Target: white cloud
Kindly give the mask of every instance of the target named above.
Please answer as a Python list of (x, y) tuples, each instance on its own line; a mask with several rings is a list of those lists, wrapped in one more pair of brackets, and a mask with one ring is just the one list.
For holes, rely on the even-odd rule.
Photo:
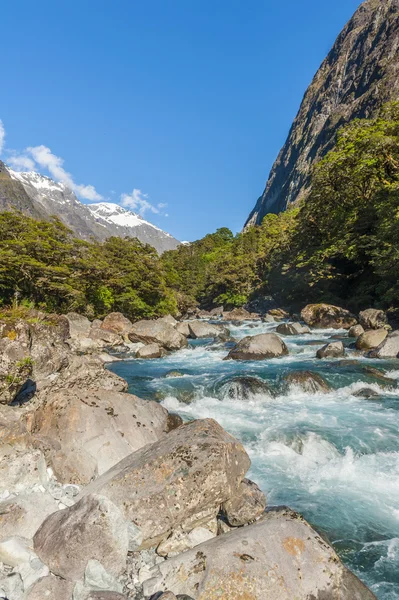
[(11, 166), (14, 170), (19, 171), (33, 171), (35, 167), (35, 164), (34, 160), (27, 156), (14, 154), (7, 158), (7, 164)]
[(2, 120), (0, 120), (0, 154), (2, 153), (5, 143), (5, 129)]
[(144, 194), (140, 189), (135, 188), (131, 194), (122, 194), (120, 199), (121, 205), (132, 210), (137, 212), (142, 216), (146, 211), (150, 211), (155, 214), (159, 213), (158, 208), (152, 205), (148, 200), (148, 194)]

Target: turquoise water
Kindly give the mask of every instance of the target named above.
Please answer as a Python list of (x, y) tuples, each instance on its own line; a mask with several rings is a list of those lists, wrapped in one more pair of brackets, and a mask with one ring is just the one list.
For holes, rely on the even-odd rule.
[[(343, 560), (373, 591), (380, 600), (399, 600), (399, 387), (386, 387), (363, 369), (368, 366), (382, 368), (389, 377), (399, 381), (399, 361), (374, 361), (360, 357), (347, 347), (348, 365), (337, 359), (320, 361), (315, 358), (316, 350), (332, 336), (341, 333), (345, 345), (350, 344), (344, 331), (313, 331), (311, 335), (284, 338), (291, 353), (285, 358), (255, 362), (223, 361), (227, 353), (226, 345), (204, 341), (191, 343), (189, 348), (158, 360), (132, 360), (113, 363), (111, 369), (129, 381), (129, 391), (143, 398), (157, 399), (168, 409), (178, 413), (185, 419), (213, 417), (227, 430), (243, 442), (252, 460), (250, 477), (257, 482), (267, 495), (269, 505), (288, 505), (302, 513), (306, 519), (326, 534)], [(268, 383), (273, 393), (251, 397), (247, 400), (224, 397), (221, 388), (223, 383), (238, 374), (258, 376)], [(326, 394), (308, 394), (294, 388), (287, 389), (282, 382), (283, 375), (294, 370), (310, 370), (323, 375), (333, 390)], [(274, 330), (275, 324), (246, 325), (239, 327), (231, 326), (232, 335), (236, 338)], [(361, 399), (352, 394), (366, 385), (379, 393), (379, 398)], [(172, 370), (178, 370), (184, 377), (164, 377)]]

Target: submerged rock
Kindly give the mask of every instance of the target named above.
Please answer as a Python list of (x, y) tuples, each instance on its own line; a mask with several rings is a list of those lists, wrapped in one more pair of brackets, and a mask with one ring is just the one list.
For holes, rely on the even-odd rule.
[(365, 330), (374, 329), (378, 329), (382, 328), (387, 325), (388, 321), (386, 313), (384, 311), (370, 308), (360, 312), (359, 317), (360, 324)]
[(361, 350), (369, 350), (377, 347), (385, 340), (388, 335), (387, 329), (372, 329), (367, 331), (360, 335), (356, 342), (356, 349)]
[(345, 356), (345, 351), (344, 346), (342, 342), (336, 341), (337, 342), (332, 342), (325, 345), (316, 352), (316, 357), (320, 359), (327, 358), (337, 358)]
[(251, 376), (238, 376), (229, 379), (218, 386), (216, 386), (216, 392), (221, 399), (244, 400), (248, 400), (255, 396), (261, 395), (262, 396), (271, 397), (273, 393), (267, 382), (257, 377)]
[(290, 336), (301, 335), (310, 333), (309, 327), (304, 326), (299, 323), (283, 323), (278, 325), (276, 329), (276, 333), (283, 335)]
[(301, 312), (301, 319), (310, 327), (318, 329), (320, 328), (349, 329), (358, 322), (357, 321), (356, 317), (347, 310), (337, 306), (321, 303), (323, 304), (308, 304)]
[(281, 357), (288, 354), (288, 349), (284, 342), (275, 334), (271, 333), (266, 333), (253, 336), (248, 336), (239, 341), (233, 349), (228, 354), (227, 359), (240, 360), (263, 360), (269, 358)]
[(191, 518), (194, 529), (197, 517), (201, 511), (215, 511), (215, 516), (221, 504), (236, 495), (246, 472), (251, 464), (242, 445), (225, 431), (212, 419), (204, 419), (183, 425), (152, 445), (147, 446), (127, 457), (84, 489), (84, 494), (99, 493), (106, 496), (124, 511), (125, 517), (135, 523), (143, 535), (143, 547), (155, 546), (178, 526)]
[(325, 393), (329, 392), (331, 388), (321, 375), (317, 373), (309, 371), (296, 371), (288, 373), (284, 377), (284, 382), (290, 386), (300, 387), (303, 391), (310, 394), (320, 393)]
[(362, 371), (366, 374), (378, 380), (378, 383), (383, 386), (389, 386), (396, 387), (397, 381), (394, 379), (386, 376), (385, 372), (375, 367), (367, 365), (362, 367)]
[(357, 397), (368, 398), (378, 398), (380, 395), (376, 391), (371, 388), (363, 388), (359, 390), (358, 390), (353, 393), (353, 395)]
[(150, 579), (144, 582), (144, 593), (146, 597), (163, 590), (171, 590), (175, 595), (186, 594), (198, 600), (236, 600), (240, 598), (251, 600), (312, 600), (320, 599), (359, 600), (376, 600), (374, 595), (351, 573), (343, 566), (333, 549), (300, 517), (289, 511), (267, 513), (258, 523), (236, 529), (226, 535), (219, 536), (187, 552), (160, 564), (152, 570)]

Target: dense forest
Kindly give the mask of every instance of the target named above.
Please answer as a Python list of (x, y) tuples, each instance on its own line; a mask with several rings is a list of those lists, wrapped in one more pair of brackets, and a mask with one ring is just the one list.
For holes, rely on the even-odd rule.
[(58, 312), (74, 310), (95, 318), (117, 309), (134, 319), (184, 311), (195, 305), (235, 307), (244, 305), (257, 296), (272, 295), (282, 304), (294, 309), (310, 301), (324, 300), (343, 304), (355, 310), (372, 305), (399, 309), (399, 102), (387, 104), (375, 119), (354, 121), (339, 131), (337, 144), (313, 170), (311, 190), (300, 206), (277, 215), (267, 214), (261, 225), (234, 236), (228, 228), (222, 228), (198, 241), (158, 256), (153, 248), (134, 239), (111, 238), (104, 243), (79, 241), (59, 220), (40, 222), (16, 212), (0, 213), (0, 302), (2, 306), (20, 304)]

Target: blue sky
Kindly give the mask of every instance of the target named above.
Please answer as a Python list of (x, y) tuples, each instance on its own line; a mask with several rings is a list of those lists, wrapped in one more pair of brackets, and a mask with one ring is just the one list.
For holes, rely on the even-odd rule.
[(359, 0), (336, 0), (332, 3), (313, 0), (274, 2), (264, 0), (69, 0), (65, 2), (49, 0), (14, 0), (1, 6), (2, 92), (0, 96), (0, 116), (6, 134), (1, 155), (2, 160), (29, 165), (62, 178), (67, 177), (83, 200), (102, 198), (142, 210), (146, 218), (182, 240), (194, 240), (224, 225), (238, 232), (262, 191), (271, 166), (284, 141), (306, 88), (342, 27), (359, 5)]

